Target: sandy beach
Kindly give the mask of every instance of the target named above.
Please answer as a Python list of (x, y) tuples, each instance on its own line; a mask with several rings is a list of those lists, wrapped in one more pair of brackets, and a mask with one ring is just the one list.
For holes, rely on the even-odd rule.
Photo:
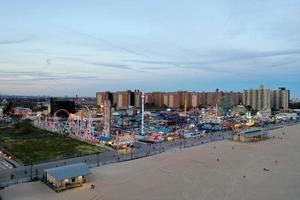
[[(289, 127), (270, 131), (270, 139), (256, 143), (238, 143), (231, 141), (215, 142), (181, 150), (173, 151), (150, 157), (127, 162), (113, 164), (91, 169), (93, 174), (88, 177), (88, 183), (82, 187), (59, 193), (53, 191), (41, 182), (34, 182), (16, 185), (0, 191), (3, 200), (44, 200), (53, 199), (58, 200), (62, 199), (83, 200), (170, 200), (198, 199), (209, 200), (215, 199), (234, 200), (248, 200), (259, 199), (268, 200), (299, 199), (300, 195), (300, 124)], [(92, 191), (89, 184), (94, 184), (96, 188)], [(284, 138), (278, 140), (278, 136)], [(286, 133), (282, 137), (282, 132)]]

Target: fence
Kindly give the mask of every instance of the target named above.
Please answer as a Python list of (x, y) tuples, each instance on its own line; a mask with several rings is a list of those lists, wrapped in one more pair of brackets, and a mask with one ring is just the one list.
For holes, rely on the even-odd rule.
[[(46, 169), (65, 165), (70, 164), (82, 162), (86, 163), (90, 168), (96, 167), (113, 163), (127, 161), (140, 158), (154, 155), (159, 154), (165, 151), (175, 149), (181, 149), (195, 146), (210, 142), (223, 140), (232, 138), (232, 134), (229, 130), (228, 132), (217, 132), (212, 135), (205, 137), (198, 137), (186, 139), (182, 139), (178, 141), (170, 142), (163, 142), (152, 144), (142, 144), (138, 143), (137, 148), (132, 149), (132, 151), (125, 154), (119, 153), (115, 151), (107, 152), (99, 154), (100, 153), (84, 156), (78, 157), (45, 163), (35, 165), (21, 166), (16, 168), (3, 171), (0, 171), (0, 188), (1, 188), (16, 184), (30, 181), (39, 180), (42, 178), (43, 172)], [(270, 130), (296, 124), (298, 121), (295, 123), (288, 123), (280, 125), (281, 126), (276, 125), (268, 127), (267, 129)]]
[(124, 154), (115, 151), (100, 153), (84, 156), (67, 159), (45, 163), (40, 164), (23, 166), (16, 168), (0, 172), (0, 187), (5, 187), (16, 184), (30, 181), (39, 180), (42, 178), (44, 170), (49, 168), (82, 162), (86, 163), (90, 168), (91, 168), (118, 162), (122, 162), (140, 158), (154, 155), (159, 154), (167, 150), (175, 149), (179, 149), (186, 148), (210, 142), (215, 141), (222, 140), (230, 137), (227, 131), (219, 136), (212, 137), (208, 138), (204, 137), (199, 137), (187, 139), (181, 139), (180, 141), (168, 142), (163, 142), (151, 144), (145, 144), (137, 143), (136, 148), (131, 149), (131, 151)]

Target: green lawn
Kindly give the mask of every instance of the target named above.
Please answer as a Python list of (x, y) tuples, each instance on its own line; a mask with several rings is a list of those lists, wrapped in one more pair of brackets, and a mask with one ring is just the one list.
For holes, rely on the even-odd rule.
[(9, 126), (11, 125), (0, 123), (0, 142), (4, 149), (9, 152), (15, 157), (20, 160), (25, 164), (35, 163), (39, 163), (54, 160), (73, 157), (78, 156), (92, 154), (99, 152), (107, 151), (107, 149), (76, 140), (69, 137), (53, 133), (33, 127), (29, 122), (24, 121), (15, 126)]

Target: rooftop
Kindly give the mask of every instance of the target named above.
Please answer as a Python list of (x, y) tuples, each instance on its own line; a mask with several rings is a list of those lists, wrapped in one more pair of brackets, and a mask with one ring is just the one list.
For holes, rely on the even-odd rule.
[(65, 179), (72, 178), (79, 176), (85, 176), (91, 174), (91, 173), (86, 163), (77, 163), (75, 164), (74, 164), (58, 167), (46, 169), (45, 172), (49, 174), (55, 178), (55, 179), (60, 181)]
[(241, 135), (243, 135), (247, 137), (252, 137), (261, 135), (266, 134), (264, 133), (266, 132), (261, 129), (249, 129), (251, 130), (246, 130), (241, 132)]

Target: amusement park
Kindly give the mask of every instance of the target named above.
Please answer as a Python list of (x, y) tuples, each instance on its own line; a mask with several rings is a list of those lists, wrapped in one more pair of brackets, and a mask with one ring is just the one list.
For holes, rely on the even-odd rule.
[(98, 106), (82, 105), (77, 108), (75, 112), (70, 112), (67, 106), (59, 106), (55, 109), (47, 114), (43, 112), (33, 112), (26, 110), (21, 113), (23, 119), (29, 118), (35, 127), (66, 136), (95, 145), (104, 145), (113, 149), (119, 150), (129, 148), (134, 148), (136, 143), (143, 143), (147, 144), (165, 142), (179, 141), (183, 139), (190, 139), (200, 137), (206, 137), (215, 132), (231, 132), (232, 135), (251, 129), (261, 129), (275, 124), (279, 124), (286, 121), (298, 119), (297, 114), (285, 113), (271, 114), (271, 112), (265, 112), (261, 111), (254, 113), (248, 110), (244, 106), (240, 105), (233, 106), (229, 109), (225, 109), (221, 104), (204, 108), (189, 108), (187, 105), (187, 99), (183, 99), (183, 105), (182, 109), (173, 109), (169, 108), (157, 110), (153, 110), (149, 109), (145, 112), (145, 94), (140, 91), (140, 107), (129, 106), (127, 109), (116, 109), (113, 105), (112, 101), (106, 95)]
[[(128, 104), (123, 108), (121, 104), (129, 100), (129, 95), (121, 93), (117, 100), (110, 98), (105, 94), (101, 101), (87, 100), (52, 98), (45, 102), (37, 102), (38, 109), (18, 106), (14, 107), (9, 115), (2, 116), (0, 130), (10, 130), (10, 133), (0, 133), (0, 139), (8, 143), (2, 150), (3, 167), (13, 171), (11, 176), (4, 176), (3, 183), (5, 187), (9, 184), (15, 184), (16, 180), (21, 181), (31, 181), (34, 177), (39, 179), (43, 178), (40, 172), (53, 167), (63, 166), (80, 162), (92, 167), (150, 156), (176, 149), (181, 149), (200, 145), (217, 141), (228, 140), (234, 143), (246, 143), (257, 142), (269, 139), (269, 131), (278, 128), (299, 122), (299, 114), (294, 112), (272, 112), (268, 110), (254, 111), (243, 105), (224, 106), (224, 102), (209, 106), (192, 107), (186, 95), (182, 95), (181, 105), (176, 108), (172, 104), (158, 108), (149, 108), (149, 102), (145, 103), (145, 92), (138, 92), (139, 95), (135, 99), (137, 106)], [(23, 128), (24, 124), (28, 127)]]
[(190, 1), (170, 0), (157, 1), (137, 0), (102, 1), (98, 0), (28, 0), (0, 0), (0, 200), (206, 200), (300, 200), (300, 15), (300, 0), (253, 0), (249, 1), (229, 0), (194, 0)]
[(30, 117), (33, 122), (34, 126), (43, 129), (56, 133), (69, 136), (70, 137), (93, 144), (105, 144), (115, 148), (123, 148), (133, 146), (135, 138), (135, 134), (134, 131), (130, 131), (121, 133), (120, 129), (113, 127), (112, 129), (112, 120), (111, 105), (109, 101), (106, 101), (101, 107), (99, 111), (91, 111), (87, 106), (83, 107), (77, 112), (73, 114), (69, 112), (65, 109), (59, 109), (50, 117), (39, 114), (35, 116)]

